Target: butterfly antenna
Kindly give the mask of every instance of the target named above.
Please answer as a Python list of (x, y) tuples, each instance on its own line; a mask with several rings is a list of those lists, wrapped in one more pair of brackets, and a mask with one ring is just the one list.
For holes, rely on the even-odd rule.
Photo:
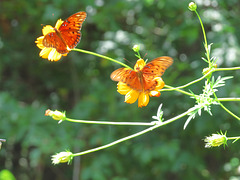
[[(147, 54), (146, 52), (143, 58), (144, 60), (145, 58), (147, 55)], [(146, 58), (145, 63), (147, 63), (148, 59), (147, 60)]]
[(146, 52), (143, 58), (144, 59), (147, 55), (147, 54)]
[(123, 59), (132, 65), (134, 64), (125, 58), (123, 58)]

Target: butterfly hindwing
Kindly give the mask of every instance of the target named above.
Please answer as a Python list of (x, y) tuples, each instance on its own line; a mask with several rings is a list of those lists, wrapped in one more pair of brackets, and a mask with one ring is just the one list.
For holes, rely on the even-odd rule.
[(118, 81), (122, 82), (126, 84), (133, 89), (138, 90), (142, 90), (142, 87), (141, 82), (138, 75), (136, 71), (126, 68), (120, 68), (118, 69), (113, 72), (112, 73), (110, 77), (113, 81)]
[(48, 33), (47, 36), (46, 34), (43, 40), (43, 45), (46, 47), (51, 48), (55, 48), (59, 53), (63, 54), (68, 53), (68, 51), (66, 47), (66, 45), (62, 39), (58, 36), (56, 32), (50, 32), (52, 33)]
[(154, 80), (155, 77), (153, 76), (148, 75), (144, 74), (143, 75), (143, 81), (142, 79), (143, 83), (143, 87), (144, 91), (148, 91), (147, 92), (154, 90), (157, 85), (157, 81)]
[(145, 91), (150, 91), (156, 88), (157, 82), (153, 79), (156, 77), (161, 77), (164, 73), (167, 68), (173, 63), (173, 59), (170, 57), (166, 56), (162, 56), (162, 57), (155, 58), (155, 59), (145, 65), (142, 70), (143, 78), (143, 86)]
[(65, 20), (62, 24), (59, 29), (59, 31), (67, 46), (71, 49), (75, 48), (76, 46), (79, 42), (81, 38), (81, 34), (80, 29), (81, 31), (82, 24), (86, 18), (87, 15), (85, 11), (84, 13), (83, 11), (74, 14)]

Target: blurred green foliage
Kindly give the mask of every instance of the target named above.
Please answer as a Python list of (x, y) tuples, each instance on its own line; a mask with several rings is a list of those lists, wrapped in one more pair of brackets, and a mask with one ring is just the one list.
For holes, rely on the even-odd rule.
[(0, 180), (15, 180), (15, 178), (11, 172), (8, 170), (4, 169), (0, 171)]
[[(136, 103), (131, 105), (124, 103), (124, 97), (116, 93), (116, 83), (111, 81), (109, 77), (112, 71), (119, 67), (111, 62), (89, 55), (72, 52), (66, 57), (57, 62), (50, 62), (38, 56), (39, 51), (34, 42), (41, 34), (42, 26), (48, 24), (54, 26), (57, 19), (64, 19), (79, 11), (85, 11), (89, 14), (82, 27), (82, 38), (78, 48), (94, 51), (125, 62), (132, 66), (136, 63), (136, 58), (131, 48), (136, 43), (141, 44), (143, 57), (146, 53), (146, 58), (150, 60), (160, 56), (167, 55), (174, 58), (174, 63), (163, 76), (165, 83), (174, 86), (179, 86), (201, 76), (202, 69), (207, 65), (201, 59), (204, 54), (202, 33), (196, 15), (187, 9), (189, 1), (162, 0), (164, 1), (144, 0), (123, 1), (119, 0), (48, 0), (2, 0), (0, 4), (0, 115), (0, 137), (7, 140), (2, 146), (0, 153), (0, 169), (9, 169), (17, 179), (34, 180), (47, 179), (95, 179), (99, 180), (110, 179), (116, 180), (139, 179), (222, 179), (239, 178), (239, 146), (238, 142), (226, 148), (205, 149), (202, 140), (205, 136), (220, 130), (228, 131), (230, 136), (239, 135), (239, 123), (219, 107), (213, 107), (213, 117), (206, 113), (199, 117), (195, 118), (183, 132), (183, 126), (185, 118), (137, 138), (102, 151), (83, 156), (74, 160), (72, 165), (52, 166), (50, 155), (68, 149), (74, 152), (82, 151), (102, 145), (142, 130), (145, 127), (120, 127), (78, 124), (64, 122), (60, 124), (44, 116), (44, 111), (48, 108), (68, 111), (67, 115), (72, 118), (95, 120), (126, 121), (137, 121), (148, 122), (152, 121), (151, 117), (156, 114), (159, 104), (163, 102), (164, 119), (173, 117), (185, 111), (194, 104), (194, 100), (181, 94), (169, 92), (163, 92), (160, 98), (151, 98), (149, 105), (143, 108), (138, 108)], [(212, 47), (212, 55), (219, 57), (218, 67), (239, 66), (239, 58), (240, 27), (239, 23), (240, 9), (240, 2), (236, 0), (222, 1), (210, 0), (197, 1), (199, 13), (205, 26), (209, 43), (214, 43)], [(240, 96), (239, 79), (240, 72), (215, 73), (215, 75), (234, 75), (234, 79), (228, 81), (226, 87), (220, 89), (218, 93), (219, 97)], [(239, 103), (223, 103), (235, 113), (239, 113)], [(204, 82), (188, 88), (197, 93), (201, 93)]]

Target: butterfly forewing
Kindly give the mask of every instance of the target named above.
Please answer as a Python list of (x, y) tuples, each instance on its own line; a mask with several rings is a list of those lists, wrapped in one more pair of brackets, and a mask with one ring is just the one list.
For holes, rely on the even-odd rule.
[(170, 57), (166, 56), (162, 56), (162, 57), (155, 58), (155, 59), (145, 65), (142, 70), (143, 74), (150, 76), (159, 77), (161, 77), (164, 73), (167, 68), (172, 65), (173, 61), (174, 60)]
[(65, 42), (67, 46), (71, 49), (75, 48), (76, 46), (79, 42), (81, 38), (81, 34), (80, 29), (81, 31), (82, 24), (86, 18), (86, 12), (79, 12), (74, 14), (65, 20), (60, 27), (59, 30), (61, 34), (61, 35)]

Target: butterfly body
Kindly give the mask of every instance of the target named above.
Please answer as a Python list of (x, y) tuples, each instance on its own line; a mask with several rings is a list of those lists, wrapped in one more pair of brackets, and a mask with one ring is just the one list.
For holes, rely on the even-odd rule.
[(45, 35), (42, 42), (45, 47), (54, 48), (61, 54), (66, 54), (72, 49), (76, 47), (79, 42), (81, 38), (81, 34), (80, 29), (81, 31), (82, 24), (86, 18), (86, 13), (84, 12), (79, 12), (77, 13), (76, 13), (71, 16), (64, 21), (62, 23), (59, 28), (56, 27), (57, 25), (55, 27), (53, 31)]
[(134, 70), (132, 70), (128, 68), (121, 68), (114, 71), (111, 75), (111, 79), (115, 81), (119, 81), (125, 83), (131, 88), (139, 92), (145, 92), (147, 93), (153, 90), (154, 90), (158, 83), (155, 79), (157, 77), (161, 77), (164, 73), (167, 68), (173, 63), (173, 61), (171, 57), (163, 56), (155, 59), (145, 65), (145, 62), (141, 59), (139, 59), (143, 61), (143, 65), (135, 67), (134, 66)]

